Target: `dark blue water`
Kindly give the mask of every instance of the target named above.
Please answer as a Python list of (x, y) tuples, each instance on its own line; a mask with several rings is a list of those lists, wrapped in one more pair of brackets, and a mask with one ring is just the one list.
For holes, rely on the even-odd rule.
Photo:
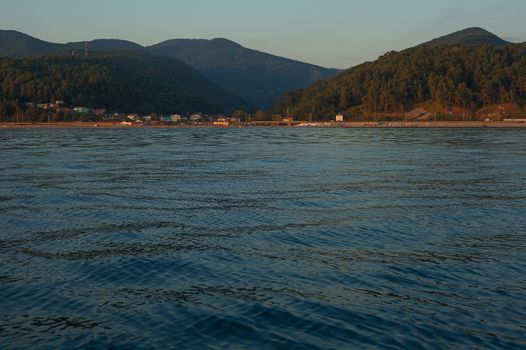
[(455, 130), (383, 129), (183, 129), (179, 130), (81, 129), (54, 129), (50, 130), (0, 130), (0, 349), (114, 348), (234, 348), (333, 349), (348, 348), (461, 348), (526, 349), (526, 130), (459, 129)]

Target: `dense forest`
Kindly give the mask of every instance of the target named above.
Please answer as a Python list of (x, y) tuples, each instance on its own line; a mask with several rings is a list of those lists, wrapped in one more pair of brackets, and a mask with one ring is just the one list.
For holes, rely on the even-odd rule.
[(470, 28), (463, 29), (453, 33), (442, 36), (427, 42), (421, 45), (433, 46), (446, 45), (483, 45), (500, 46), (513, 44), (484, 29), (479, 27), (472, 27)]
[(249, 49), (227, 39), (193, 40), (176, 39), (167, 41), (148, 47), (148, 52), (162, 56), (173, 57), (191, 65), (221, 87), (260, 108), (270, 109), (277, 98), (287, 91), (308, 87), (317, 81), (335, 76), (342, 71), (335, 69), (329, 69)]
[(319, 116), (332, 116), (336, 113), (343, 113), (355, 117), (363, 117), (393, 113), (403, 113), (422, 106), (442, 113), (446, 113), (456, 107), (472, 113), (482, 108), (496, 104), (504, 104), (523, 105), (526, 101), (526, 43), (494, 47), (489, 45), (473, 46), (443, 46), (423, 45), (400, 52), (391, 52), (384, 55), (374, 62), (368, 62), (351, 69), (332, 79), (321, 81), (306, 89), (286, 94), (275, 106), (275, 112), (303, 117), (312, 114)]
[(101, 39), (85, 42), (73, 42), (65, 44), (60, 44), (43, 41), (20, 32), (0, 30), (0, 57), (23, 58), (35, 55), (44, 55), (60, 52), (71, 52), (71, 50), (84, 50), (86, 43), (90, 51), (105, 51), (132, 50), (175, 59), (187, 63), (204, 75), (218, 86), (236, 96), (259, 108), (271, 108), (277, 98), (286, 92), (306, 87), (321, 79), (325, 79), (339, 74), (342, 70), (330, 69), (269, 54), (244, 47), (232, 41), (225, 39), (202, 40), (178, 39), (169, 40), (150, 46), (145, 47), (129, 41), (113, 39)]
[(159, 113), (228, 113), (238, 108), (250, 108), (245, 102), (221, 89), (188, 65), (174, 59), (133, 52), (119, 52), (117, 53), (90, 53), (89, 59), (67, 55), (57, 55), (16, 59), (4, 58), (0, 60), (0, 116), (7, 118), (19, 115), (33, 115), (42, 113), (27, 105), (33, 103), (44, 103), (60, 100), (71, 106), (101, 107), (112, 111), (147, 114), (154, 112)]

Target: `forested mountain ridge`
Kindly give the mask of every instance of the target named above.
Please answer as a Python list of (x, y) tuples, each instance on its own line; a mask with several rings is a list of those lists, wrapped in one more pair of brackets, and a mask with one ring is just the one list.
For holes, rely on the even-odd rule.
[(476, 27), (471, 27), (446, 35), (440, 37), (427, 42), (421, 45), (439, 46), (440, 45), (487, 45), (498, 46), (507, 45), (512, 43), (502, 39), (496, 35), (482, 28)]
[(178, 39), (166, 41), (147, 48), (148, 52), (164, 56), (176, 58), (191, 65), (197, 69), (226, 90), (261, 108), (270, 108), (275, 100), (285, 92), (308, 86), (317, 81), (331, 77), (341, 72), (340, 70), (326, 68), (293, 60), (246, 48), (232, 41), (221, 38), (209, 40), (198, 40)]
[(494, 104), (513, 104), (521, 106), (526, 103), (526, 44), (515, 44), (503, 46), (479, 45), (423, 45), (400, 52), (391, 52), (384, 55), (374, 62), (364, 63), (331, 79), (318, 82), (306, 89), (284, 95), (274, 108), (276, 112), (303, 116), (311, 114), (322, 116), (329, 116), (342, 112), (350, 116), (361, 117), (373, 115), (402, 113), (423, 106), (428, 110), (444, 114), (451, 113), (454, 107), (462, 108), (463, 113), (472, 113)]
[(85, 44), (87, 44), (88, 50), (99, 51), (109, 51), (132, 50), (143, 50), (142, 46), (133, 42), (124, 40), (116, 39), (96, 39), (91, 41), (75, 42), (67, 43), (63, 48), (64, 50), (73, 49), (85, 50)]
[(20, 32), (11, 30), (0, 30), (0, 57), (20, 58), (38, 54), (48, 54), (63, 49), (63, 44), (56, 44), (40, 40)]
[(98, 51), (135, 50), (177, 59), (191, 65), (220, 87), (260, 108), (270, 108), (278, 97), (285, 92), (294, 90), (308, 86), (319, 80), (334, 76), (342, 71), (336, 69), (330, 69), (277, 56), (246, 48), (227, 39), (197, 40), (180, 39), (168, 40), (158, 44), (147, 47), (128, 41), (113, 39), (101, 39), (84, 42), (75, 42), (64, 44), (58, 44), (42, 41), (22, 33), (13, 31), (0, 31), (0, 57), (20, 58), (57, 52), (83, 51), (87, 42), (88, 49)]
[[(404, 51), (387, 53), (374, 62), (365, 63), (335, 76), (338, 71), (310, 65), (248, 49), (227, 39), (198, 40), (175, 39), (147, 47), (121, 40), (96, 40), (87, 43), (91, 51), (97, 49), (109, 51), (123, 48), (166, 57), (176, 58), (191, 65), (220, 87), (251, 102), (258, 107), (268, 107), (277, 95), (282, 97), (274, 105), (274, 111), (284, 114), (328, 116), (341, 112), (355, 116), (401, 113), (423, 107), (436, 113), (450, 113), (455, 108), (471, 113), (495, 104), (510, 104), (520, 106), (524, 104), (524, 44), (512, 44), (481, 28), (474, 27), (449, 34)], [(47, 43), (18, 32), (0, 30), (0, 56), (6, 53), (14, 57), (29, 55), (32, 50), (46, 53), (58, 51), (68, 52), (77, 51), (76, 55), (83, 55), (84, 42), (61, 44)], [(298, 92), (285, 93), (302, 87)], [(141, 69), (149, 69), (145, 64)]]
[(219, 88), (190, 66), (174, 59), (133, 52), (93, 53), (87, 59), (58, 54), (20, 59), (0, 58), (0, 117), (23, 113), (28, 103), (40, 103), (61, 100), (72, 106), (102, 107), (115, 111), (131, 113), (191, 113), (195, 112), (212, 113), (227, 113), (239, 108), (250, 108), (244, 101)]

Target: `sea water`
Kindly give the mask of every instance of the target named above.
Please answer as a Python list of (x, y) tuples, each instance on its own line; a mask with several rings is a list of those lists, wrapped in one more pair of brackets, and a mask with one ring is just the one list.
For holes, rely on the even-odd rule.
[(0, 349), (127, 348), (279, 348), (318, 349), (365, 348), (446, 348), (525, 349), (526, 345), (526, 133), (520, 129), (307, 129), (285, 128), (223, 129), (0, 129)]

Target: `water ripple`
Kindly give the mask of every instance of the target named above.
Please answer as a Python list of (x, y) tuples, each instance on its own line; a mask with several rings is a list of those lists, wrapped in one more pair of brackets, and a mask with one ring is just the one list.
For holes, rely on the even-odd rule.
[(78, 129), (0, 130), (0, 345), (1, 349), (54, 348), (276, 348), (321, 349), (362, 348), (421, 349), (451, 348), (526, 349), (526, 147), (523, 130), (455, 129), (432, 130), (404, 129), (209, 129), (193, 129)]

